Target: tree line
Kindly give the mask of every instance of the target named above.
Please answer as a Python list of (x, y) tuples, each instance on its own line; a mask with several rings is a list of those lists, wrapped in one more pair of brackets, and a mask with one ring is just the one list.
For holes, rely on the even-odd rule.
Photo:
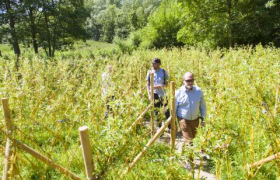
[(1, 42), (9, 42), (13, 46), (14, 52), (19, 57), (21, 53), (19, 44), (21, 43), (27, 46), (33, 46), (34, 52), (38, 54), (40, 46), (45, 51), (48, 56), (54, 56), (56, 50), (60, 50), (72, 44), (77, 39), (81, 39), (85, 40), (89, 37), (84, 26), (86, 20), (89, 15), (89, 11), (84, 5), (84, 0), (66, 0), (68, 1), (58, 0), (4, 0), (0, 2), (0, 21), (1, 25), (0, 32)]
[(154, 47), (159, 48), (177, 46), (205, 46), (214, 48), (219, 47), (233, 47), (237, 45), (255, 45), (260, 43), (266, 45), (271, 43), (279, 48), (280, 44), (280, 0), (179, 0), (154, 0), (150, 1), (146, 0), (137, 0), (109, 1), (95, 0), (94, 8), (88, 21), (91, 25), (87, 28), (92, 31), (92, 38), (98, 40), (112, 42), (114, 37), (131, 39), (133, 45), (153, 48)]
[(260, 43), (264, 45), (272, 44), (278, 47), (280, 46), (280, 1), (276, 0), (162, 0), (71, 0), (67, 1), (59, 0), (45, 0), (41, 1), (37, 0), (3, 0), (0, 4), (0, 20), (1, 24), (0, 33), (1, 42), (8, 41), (12, 44), (16, 54), (20, 55), (19, 43), (33, 46), (35, 53), (38, 53), (38, 48), (42, 47), (48, 56), (53, 56), (56, 50), (60, 50), (72, 44), (75, 40), (80, 39), (84, 40), (89, 39), (98, 41), (113, 42), (128, 48), (157, 48), (177, 46), (204, 46), (213, 48), (220, 47), (233, 47), (237, 45), (255, 45)]

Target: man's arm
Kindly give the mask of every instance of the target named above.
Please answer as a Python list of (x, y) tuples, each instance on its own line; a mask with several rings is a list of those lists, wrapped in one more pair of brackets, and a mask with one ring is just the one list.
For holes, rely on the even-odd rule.
[(151, 71), (150, 70), (147, 72), (146, 81), (147, 79), (146, 87), (148, 95), (149, 101), (151, 101), (151, 95), (149, 90), (150, 84), (150, 75)]
[(177, 112), (179, 101), (179, 90), (176, 90), (175, 93), (175, 114), (177, 117)]
[(164, 89), (166, 87), (168, 87), (168, 81), (166, 79), (165, 85), (163, 85)]
[(201, 125), (204, 126), (205, 125), (204, 118), (206, 118), (206, 102), (205, 102), (203, 93), (201, 90), (201, 94), (200, 107), (200, 112), (202, 119)]

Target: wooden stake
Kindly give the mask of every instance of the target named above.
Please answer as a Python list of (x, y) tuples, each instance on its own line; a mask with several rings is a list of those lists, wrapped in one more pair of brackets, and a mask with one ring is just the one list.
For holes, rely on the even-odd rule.
[(262, 165), (266, 163), (268, 163), (274, 160), (279, 158), (280, 157), (280, 153), (278, 153), (273, 155), (272, 155), (266, 158), (254, 163), (250, 165), (250, 168), (254, 168), (254, 167)]
[(4, 112), (5, 124), (7, 133), (12, 133), (10, 132), (12, 127), (10, 112), (9, 103), (9, 102), (8, 98), (2, 98), (2, 103)]
[(147, 151), (148, 147), (149, 147), (155, 142), (168, 126), (169, 125), (171, 121), (171, 116), (166, 122), (156, 133), (149, 141), (143, 149), (134, 159), (127, 169), (124, 173), (125, 174), (129, 173), (131, 170), (135, 165), (144, 153)]
[[(276, 88), (275, 104), (274, 113), (274, 117), (276, 117), (277, 113), (278, 109), (277, 111), (278, 107), (279, 96), (280, 82), (280, 78), (279, 76), (278, 78), (278, 82)], [(280, 77), (280, 72), (279, 70), (278, 74)]]
[(153, 106), (152, 105), (151, 118), (151, 136), (153, 137), (155, 127), (154, 126), (155, 119), (154, 108), (154, 73), (150, 73), (150, 84), (151, 92), (150, 90), (151, 94), (151, 102)]
[[(11, 160), (12, 154), (11, 149), (10, 140), (7, 136), (7, 139), (5, 149), (4, 164), (2, 180), (7, 180), (12, 179), (11, 175), (13, 174), (10, 172), (11, 164)], [(5, 124), (6, 128), (6, 132), (7, 134), (11, 134), (12, 128), (10, 112), (9, 103), (8, 98), (2, 98), (2, 102), (4, 113)]]
[(4, 161), (4, 165), (3, 172), (2, 180), (8, 180), (12, 179), (11, 176), (12, 173), (10, 172), (11, 166), (11, 161), (12, 161), (11, 159), (12, 155), (10, 143), (10, 140), (7, 138), (5, 149)]
[(57, 164), (50, 159), (45, 156), (41, 155), (40, 153), (24, 144), (18, 141), (16, 141), (17, 145), (24, 151), (28, 153), (37, 159), (54, 168), (61, 172), (63, 174), (67, 175), (76, 180), (83, 180), (80, 178), (76, 175), (70, 171), (63, 167)]
[(79, 128), (80, 140), (81, 141), (83, 154), (85, 167), (86, 170), (87, 180), (93, 180), (95, 179), (93, 174), (94, 170), (94, 166), (92, 156), (91, 150), (90, 141), (89, 135), (88, 128), (87, 126), (83, 126)]
[(153, 105), (154, 104), (150, 104), (140, 115), (128, 129), (128, 132), (137, 124), (141, 121), (143, 117), (147, 112)]
[(142, 68), (140, 65), (139, 74), (139, 87), (140, 93), (140, 97), (142, 97), (142, 85), (141, 87), (142, 83)]
[(279, 92), (280, 86), (278, 83), (276, 89), (275, 103), (274, 113), (274, 117), (276, 117), (278, 106), (279, 96)]
[(176, 118), (175, 111), (175, 83), (176, 82), (172, 81), (170, 86), (171, 92), (171, 149), (174, 150), (175, 148), (176, 132), (176, 126), (175, 122)]

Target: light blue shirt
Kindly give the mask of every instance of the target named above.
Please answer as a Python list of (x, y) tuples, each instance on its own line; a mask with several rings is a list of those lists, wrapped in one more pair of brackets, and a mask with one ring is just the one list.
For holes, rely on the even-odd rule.
[(175, 93), (175, 112), (178, 117), (189, 120), (194, 120), (198, 118), (200, 112), (200, 116), (204, 118), (206, 117), (206, 105), (203, 94), (202, 90), (198, 87), (194, 86), (192, 90), (187, 90), (183, 84)]
[[(154, 85), (164, 85), (164, 71), (165, 73), (165, 83), (167, 83), (168, 75), (166, 71), (160, 68), (158, 71), (152, 70), (147, 73), (147, 81), (149, 81), (150, 77), (149, 72), (155, 73), (154, 74)], [(154, 93), (157, 94), (158, 94), (159, 98), (160, 97), (166, 96), (164, 95), (166, 94), (164, 88), (160, 88), (162, 89), (154, 89)]]

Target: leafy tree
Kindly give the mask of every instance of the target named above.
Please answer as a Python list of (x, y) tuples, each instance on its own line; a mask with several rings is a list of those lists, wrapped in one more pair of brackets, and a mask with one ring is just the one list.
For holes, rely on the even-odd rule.
[(160, 4), (161, 0), (132, 0), (112, 1), (95, 0), (93, 1), (87, 1), (87, 6), (91, 8), (91, 17), (87, 21), (87, 30), (91, 35), (92, 39), (97, 40), (112, 42), (115, 36), (120, 38), (124, 38), (128, 37), (130, 33), (146, 26), (148, 17)]
[(259, 43), (266, 44), (273, 43), (280, 48), (280, 1), (272, 0), (267, 1), (263, 0), (258, 0), (254, 1), (250, 1), (240, 1), (239, 12), (237, 22), (234, 27), (235, 29), (235, 40), (237, 44), (253, 44), (255, 45)]
[(178, 39), (188, 45), (196, 45), (199, 43), (207, 43), (211, 46), (233, 46), (233, 40), (232, 36), (233, 32), (233, 25), (235, 22), (234, 15), (235, 17), (237, 0), (216, 0), (210, 1), (204, 0), (200, 1), (180, 0), (182, 9), (183, 7), (183, 12), (182, 17), (184, 26), (180, 30), (178, 33)]
[(180, 0), (181, 6), (184, 12), (181, 17), (184, 25), (178, 33), (178, 39), (188, 45), (197, 45), (201, 43), (207, 44), (212, 47), (218, 47), (216, 46), (227, 47), (234, 46), (234, 44), (240, 45), (249, 44), (255, 45), (259, 43), (267, 44), (272, 41), (275, 45), (279, 46), (280, 28), (279, 29), (280, 21), (280, 15), (279, 11), (280, 7), (280, 2), (272, 0), (269, 1), (265, 0), (245, 0), (215, 0), (211, 1), (205, 0), (200, 1), (186, 0)]
[(217, 46), (224, 47), (232, 47), (236, 45), (255, 45), (259, 43), (266, 44), (272, 43), (277, 46), (279, 46), (280, 32), (280, 1), (272, 0), (221, 0), (199, 0), (182, 0), (172, 1), (164, 0), (161, 4), (157, 11), (149, 17), (148, 25), (142, 31), (143, 41), (141, 44), (145, 47), (157, 47), (180, 46), (183, 44), (190, 46), (194, 46), (201, 45), (216, 48)]
[(16, 27), (16, 23), (17, 17), (19, 13), (18, 11), (19, 9), (18, 7), (19, 1), (15, 0), (5, 0), (0, 2), (0, 20), (1, 24), (8, 24), (8, 28), (7, 29), (11, 37), (9, 40), (13, 47), (14, 51), (15, 54), (19, 57), (21, 53), (19, 45), (19, 40), (18, 33)]
[(84, 27), (84, 23), (89, 15), (88, 10), (84, 6), (83, 1), (62, 1), (45, 1), (42, 5), (42, 14), (43, 14), (39, 28), (39, 40), (40, 44), (46, 52), (48, 56), (54, 56), (55, 51), (63, 48), (69, 45), (73, 44), (74, 40), (79, 39), (86, 40), (87, 34)]
[(113, 39), (115, 35), (115, 29), (116, 25), (115, 22), (115, 18), (117, 14), (117, 10), (116, 5), (110, 5), (103, 11), (100, 12), (102, 13), (101, 16), (100, 21), (102, 25), (101, 34), (102, 32), (101, 39), (102, 40), (108, 42), (112, 42)]
[(142, 31), (144, 39), (143, 40), (143, 44), (147, 43), (149, 47), (150, 46), (158, 48), (165, 47), (177, 46), (181, 46), (184, 44), (183, 43), (177, 40), (177, 33), (180, 29), (182, 26), (181, 20), (180, 19), (181, 9), (179, 8), (179, 4), (175, 2), (170, 0), (165, 0), (167, 1), (163, 1), (158, 10), (151, 15), (148, 20), (148, 25)]
[[(55, 51), (66, 47), (69, 45), (73, 44), (74, 40), (79, 39), (85, 40), (88, 37), (84, 26), (86, 19), (89, 15), (89, 11), (85, 8), (83, 0), (76, 1), (74, 0), (65, 1), (57, 0), (45, 0), (41, 1), (37, 0), (27, 0), (23, 2), (14, 0), (6, 0), (0, 2), (0, 21), (6, 24), (9, 24), (9, 30), (8, 32), (11, 36), (10, 40), (15, 52), (18, 56), (20, 55), (19, 42), (29, 45), (32, 42), (35, 53), (38, 53), (39, 46), (44, 49), (48, 56), (54, 56)], [(3, 33), (4, 28), (1, 28)]]

